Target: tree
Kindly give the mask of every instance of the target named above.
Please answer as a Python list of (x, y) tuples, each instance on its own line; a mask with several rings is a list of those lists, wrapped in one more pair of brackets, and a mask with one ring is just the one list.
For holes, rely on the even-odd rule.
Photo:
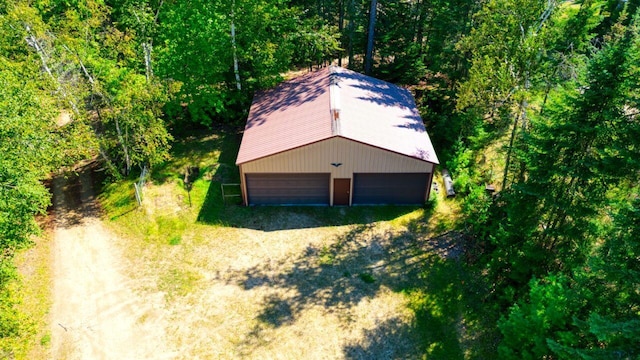
[(322, 65), (334, 55), (338, 53), (340, 49), (337, 29), (324, 23), (322, 20), (316, 17), (312, 17), (304, 20), (301, 30), (291, 35), (292, 46), (297, 49), (292, 56), (292, 64), (298, 66), (307, 66), (311, 71), (314, 65)]
[(613, 217), (613, 221), (602, 234), (604, 242), (586, 263), (573, 269), (571, 277), (564, 275), (550, 275), (542, 280), (532, 280), (527, 296), (511, 308), (508, 315), (500, 320), (499, 326), (504, 338), (499, 349), (500, 358), (509, 359), (543, 358), (552, 356), (561, 359), (588, 359), (637, 358), (640, 354), (640, 346), (636, 340), (640, 334), (640, 296), (636, 288), (640, 278), (640, 266), (637, 261), (640, 245), (637, 240), (640, 235), (640, 201), (637, 187), (630, 195), (633, 200), (625, 199), (612, 207), (621, 207)]
[(539, 33), (545, 29), (545, 24), (555, 9), (555, 3), (537, 0), (508, 1), (504, 0), (490, 0), (474, 16), (475, 25), (470, 34), (462, 39), (458, 45), (460, 49), (471, 55), (471, 66), (467, 80), (461, 84), (459, 95), (459, 105), (461, 109), (472, 106), (482, 108), (484, 113), (488, 114), (489, 119), (496, 115), (498, 110), (511, 107), (518, 104), (522, 94), (527, 92), (528, 87), (527, 83), (539, 62), (540, 55), (545, 45), (544, 34)]
[(568, 277), (561, 275), (550, 275), (541, 280), (533, 279), (530, 283), (530, 289), (525, 301), (521, 301), (510, 308), (508, 315), (500, 320), (498, 326), (503, 335), (503, 339), (498, 350), (499, 358), (504, 359), (538, 359), (550, 357), (553, 353), (547, 344), (547, 338), (561, 338), (569, 342), (578, 340), (577, 335), (572, 327), (571, 314), (577, 314), (581, 306), (581, 300), (578, 292), (572, 289), (575, 285)]
[(588, 262), (588, 267), (576, 269), (581, 286), (589, 289), (594, 296), (588, 304), (587, 315), (580, 316), (573, 314), (574, 323), (581, 337), (588, 340), (581, 343), (571, 343), (555, 338), (549, 338), (548, 343), (552, 350), (564, 358), (593, 358), (597, 359), (616, 358), (637, 358), (640, 354), (640, 344), (636, 341), (640, 335), (640, 296), (636, 285), (640, 283), (640, 265), (637, 260), (640, 255), (640, 244), (637, 240), (640, 235), (640, 190), (636, 188), (610, 207), (616, 211), (612, 215), (613, 221), (603, 233), (603, 242)]
[(17, 76), (19, 70), (4, 58), (0, 58), (0, 152), (2, 156), (0, 160), (0, 215), (0, 249), (24, 247), (29, 241), (29, 237), (37, 232), (38, 228), (33, 218), (34, 214), (43, 214), (49, 204), (49, 193), (40, 181), (45, 178), (54, 167), (60, 163), (60, 155), (57, 145), (61, 140), (57, 133), (54, 121), (56, 116), (55, 105), (46, 95), (39, 91), (33, 82)]
[[(113, 175), (128, 174), (134, 165), (146, 166), (154, 164), (167, 156), (170, 137), (162, 120), (162, 108), (166, 100), (167, 87), (153, 78), (149, 53), (136, 54), (137, 42), (133, 34), (120, 31), (108, 21), (111, 9), (100, 2), (86, 1), (76, 7), (59, 3), (49, 7), (43, 4), (42, 15), (34, 14), (26, 21), (20, 14), (32, 10), (18, 7), (14, 10), (18, 18), (13, 27), (19, 23), (23, 28), (24, 47), (38, 55), (51, 85), (55, 88), (60, 100), (69, 105), (74, 114), (74, 123), (91, 125), (98, 140), (88, 143), (95, 145), (103, 160)], [(142, 14), (134, 13), (138, 23), (146, 32)], [(141, 41), (150, 43), (150, 34), (144, 33)], [(144, 73), (146, 81), (141, 81), (137, 71)]]
[(61, 127), (56, 124), (55, 120), (59, 113), (56, 102), (47, 92), (42, 90), (42, 83), (32, 75), (38, 73), (37, 67), (11, 61), (4, 56), (0, 49), (0, 305), (0, 352), (5, 351), (3, 339), (19, 335), (28, 328), (28, 321), (18, 311), (15, 306), (16, 301), (13, 291), (9, 286), (17, 276), (12, 260), (15, 250), (31, 245), (31, 236), (38, 234), (40, 230), (35, 220), (34, 216), (45, 214), (50, 201), (50, 193), (42, 182), (53, 171), (63, 165), (68, 164), (86, 155), (82, 141), (86, 130), (76, 124), (69, 124)]
[[(635, 239), (637, 226), (630, 223), (637, 220), (637, 189), (631, 191), (622, 210), (610, 228), (611, 218), (605, 211), (621, 207), (610, 202), (615, 193), (634, 186), (640, 166), (637, 142), (640, 130), (637, 114), (632, 110), (637, 104), (637, 93), (640, 88), (637, 65), (640, 60), (639, 14), (630, 21), (623, 15), (612, 29), (606, 43), (589, 61), (584, 81), (560, 92), (558, 97), (552, 96), (545, 116), (533, 118), (531, 132), (526, 138), (528, 152), (520, 154), (521, 160), (527, 162), (527, 177), (513, 185), (512, 189), (503, 194), (501, 209), (504, 213), (504, 222), (494, 234), (493, 271), (507, 274), (504, 282), (519, 289), (530, 276), (546, 277), (548, 273), (561, 273), (564, 279), (557, 293), (534, 303), (532, 293), (550, 291), (547, 284), (539, 282), (530, 283), (528, 307), (521, 301), (511, 309), (502, 329), (505, 339), (501, 351), (518, 357), (526, 353), (536, 358), (555, 352), (564, 358), (609, 356), (615, 353), (638, 354), (637, 345), (625, 346), (637, 333), (634, 326), (638, 324), (635, 254), (637, 250)], [(555, 302), (569, 297), (575, 298), (573, 305), (567, 305), (560, 322), (535, 334), (524, 346), (509, 333), (517, 328), (527, 327), (554, 313)]]
[[(207, 125), (217, 121), (236, 121), (244, 117), (254, 91), (275, 85), (296, 60), (303, 62), (324, 59), (336, 50), (335, 29), (329, 26), (317, 26), (318, 22), (302, 18), (300, 8), (289, 8), (286, 1), (244, 0), (235, 0), (235, 2), (217, 2), (197, 1), (189, 3), (174, 3), (160, 14), (159, 42), (164, 45), (159, 49), (158, 74), (161, 78), (171, 79), (179, 84), (179, 92), (172, 103), (173, 114), (180, 112), (184, 103), (192, 120)], [(232, 12), (235, 41), (232, 40), (231, 28)], [(295, 49), (299, 49), (301, 55), (296, 55)], [(239, 91), (237, 78), (241, 79)]]
[(531, 224), (539, 228), (530, 230), (552, 250), (558, 251), (568, 239), (580, 243), (587, 238), (591, 228), (590, 219), (597, 214), (606, 198), (607, 190), (621, 181), (633, 176), (633, 169), (640, 169), (637, 162), (638, 150), (634, 144), (640, 133), (640, 125), (624, 110), (629, 104), (629, 96), (638, 90), (638, 82), (633, 65), (637, 60), (637, 29), (632, 25), (616, 33), (615, 29), (610, 40), (589, 63), (585, 85), (575, 90), (570, 90), (559, 98), (553, 109), (549, 109), (548, 116), (537, 121), (528, 143), (531, 149), (524, 159), (529, 170), (527, 179), (519, 183), (516, 191), (533, 207), (541, 206), (537, 211), (539, 221)]
[(125, 175), (129, 173), (134, 166), (151, 168), (168, 158), (169, 143), (172, 139), (165, 126), (162, 116), (162, 107), (166, 101), (166, 93), (161, 84), (148, 82), (144, 76), (124, 70), (120, 73), (111, 86), (107, 104), (99, 113), (100, 124), (98, 130), (102, 148), (111, 154), (110, 158), (122, 166), (121, 171)]
[[(478, 23), (471, 31), (470, 35), (460, 41), (460, 48), (472, 54), (471, 64), (468, 79), (461, 84), (458, 105), (459, 109), (474, 107), (482, 114), (487, 123), (498, 124), (497, 129), (510, 124), (512, 128), (506, 156), (502, 186), (507, 189), (512, 153), (519, 127), (526, 132), (528, 125), (528, 116), (527, 112), (531, 97), (533, 75), (538, 71), (544, 58), (543, 54), (550, 41), (548, 21), (555, 12), (557, 6), (554, 1), (527, 0), (517, 1), (492, 0), (484, 4), (482, 9), (473, 16)], [(521, 177), (524, 169), (520, 170)]]
[(537, 76), (545, 85), (542, 91), (544, 95), (539, 112), (543, 113), (551, 90), (557, 86), (570, 81), (578, 80), (580, 69), (584, 67), (587, 58), (592, 48), (592, 41), (596, 35), (593, 31), (601, 22), (600, 10), (602, 6), (598, 0), (585, 0), (580, 3), (577, 9), (573, 6), (563, 7), (562, 16), (555, 17), (552, 31), (555, 33), (547, 51), (548, 60), (543, 64), (540, 72)]
[(367, 44), (365, 56), (365, 61), (364, 70), (365, 74), (370, 75), (372, 71), (373, 61), (373, 55), (374, 43), (375, 31), (377, 16), (377, 0), (371, 0), (369, 12), (369, 22), (367, 36)]

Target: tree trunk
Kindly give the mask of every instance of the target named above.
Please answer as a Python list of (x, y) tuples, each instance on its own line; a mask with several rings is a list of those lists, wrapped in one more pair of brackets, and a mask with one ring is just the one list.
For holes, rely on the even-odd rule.
[(241, 82), (239, 72), (238, 60), (237, 56), (236, 39), (235, 30), (234, 15), (235, 1), (232, 2), (231, 17), (231, 37), (233, 52), (234, 67), (234, 71), (236, 83), (237, 90), (241, 90)]
[(142, 45), (143, 50), (144, 54), (145, 68), (145, 73), (147, 81), (148, 82), (152, 79), (153, 75), (152, 65), (151, 60), (152, 46), (151, 42), (143, 42)]
[[(344, 27), (344, 0), (339, 0), (338, 4), (339, 8), (338, 15), (339, 13), (338, 20), (338, 29), (341, 37)], [(343, 54), (342, 49), (340, 52), (339, 50), (338, 61), (338, 66), (342, 67), (342, 60)]]
[(126, 167), (125, 172), (125, 176), (129, 174), (131, 167), (131, 161), (129, 156), (128, 147), (126, 142), (122, 134), (122, 132), (119, 123), (118, 116), (117, 114), (114, 118), (117, 134), (118, 140), (123, 150), (125, 158), (125, 165)]
[(505, 165), (502, 184), (502, 190), (505, 190), (507, 187), (507, 183), (508, 175), (510, 164), (511, 156), (514, 142), (517, 131), (519, 118), (520, 118), (520, 114), (518, 114), (515, 119), (514, 122), (509, 144)]
[(355, 9), (355, 0), (349, 0), (349, 16), (348, 35), (348, 44), (347, 48), (348, 56), (348, 68), (353, 69), (353, 51), (354, 31)]
[(373, 58), (372, 60), (373, 55), (374, 39), (377, 9), (377, 0), (371, 0), (371, 4), (370, 11), (367, 41), (367, 45), (365, 57), (365, 64), (364, 68), (365, 74), (370, 75), (372, 70)]
[(27, 25), (25, 25), (25, 29), (29, 35), (25, 39), (28, 45), (34, 48), (41, 59), (42, 65), (45, 71), (56, 85), (58, 90), (68, 102), (70, 106), (76, 115), (79, 115), (79, 110), (77, 106), (75, 101), (70, 94), (67, 93), (63, 86), (61, 81), (54, 75), (48, 65), (47, 56), (43, 48), (38, 41), (31, 31), (31, 28)]
[(424, 24), (423, 24), (425, 16), (426, 15), (424, 1), (419, 1), (417, 5), (418, 9), (418, 12), (416, 20), (415, 37), (415, 43), (418, 44), (418, 54), (421, 58), (423, 54), (424, 34)]

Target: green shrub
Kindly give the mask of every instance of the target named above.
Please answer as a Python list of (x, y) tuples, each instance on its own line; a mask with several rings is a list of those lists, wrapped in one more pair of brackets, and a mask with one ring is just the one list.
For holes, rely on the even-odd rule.
[(360, 279), (366, 283), (374, 283), (376, 280), (374, 276), (368, 273), (363, 273), (359, 274)]

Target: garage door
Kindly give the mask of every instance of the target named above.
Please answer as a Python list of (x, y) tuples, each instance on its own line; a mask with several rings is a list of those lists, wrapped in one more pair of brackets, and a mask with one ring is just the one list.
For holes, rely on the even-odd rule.
[(353, 197), (353, 204), (423, 204), (425, 201), (429, 173), (361, 173), (354, 174)]
[(286, 174), (246, 174), (246, 183), (248, 195), (248, 201), (250, 205), (329, 205), (329, 198), (330, 174), (325, 173)]

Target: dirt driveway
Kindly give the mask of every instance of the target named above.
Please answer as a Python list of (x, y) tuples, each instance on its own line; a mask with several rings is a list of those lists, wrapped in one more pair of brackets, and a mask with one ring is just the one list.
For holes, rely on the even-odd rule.
[(117, 246), (118, 239), (102, 224), (97, 215), (90, 171), (82, 168), (79, 176), (57, 177), (53, 182), (55, 221), (53, 255), (53, 303), (50, 315), (52, 341), (51, 346), (51, 359), (154, 359), (171, 358), (175, 356), (165, 348), (165, 321), (162, 309), (162, 296), (148, 296), (136, 292), (136, 280), (125, 277), (127, 265)]

